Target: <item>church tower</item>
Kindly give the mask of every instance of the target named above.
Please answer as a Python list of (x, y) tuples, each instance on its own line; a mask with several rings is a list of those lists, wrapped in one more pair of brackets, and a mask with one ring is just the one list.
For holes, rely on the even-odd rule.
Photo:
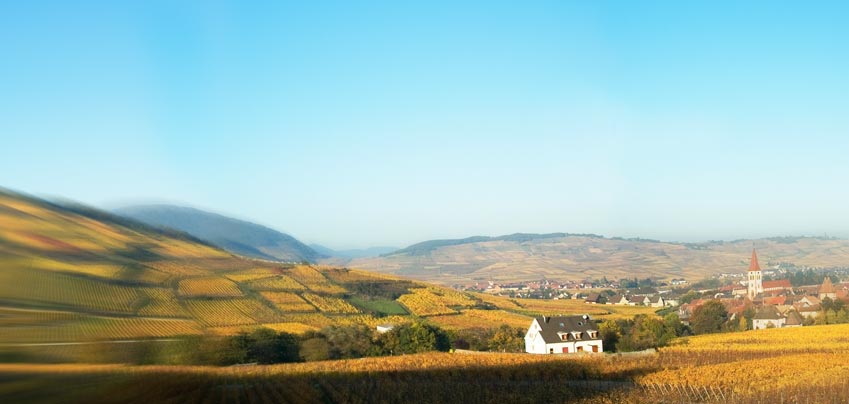
[(748, 296), (750, 300), (753, 300), (758, 294), (763, 293), (763, 285), (762, 283), (763, 277), (761, 269), (759, 265), (755, 249), (753, 248), (751, 260), (748, 272)]

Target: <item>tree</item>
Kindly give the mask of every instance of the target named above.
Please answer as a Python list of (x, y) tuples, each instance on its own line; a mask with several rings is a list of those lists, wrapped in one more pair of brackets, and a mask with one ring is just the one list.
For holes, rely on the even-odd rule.
[(491, 351), (504, 352), (524, 352), (524, 332), (520, 329), (511, 327), (505, 324), (499, 327), (489, 342), (489, 348)]
[[(450, 340), (448, 334), (436, 326), (422, 322), (416, 322), (411, 324), (397, 327), (388, 333), (397, 336), (397, 347), (392, 347), (393, 353), (415, 353), (432, 351), (436, 350), (441, 351), (448, 351), (450, 348)], [(393, 335), (386, 336), (391, 339)], [(389, 348), (385, 345), (384, 348)]]
[(622, 330), (616, 321), (610, 320), (606, 320), (599, 325), (599, 331), (604, 349), (611, 352), (616, 350), (616, 345), (619, 341), (622, 335)]
[(299, 353), (301, 358), (305, 361), (321, 361), (330, 359), (330, 355), (331, 347), (326, 338), (321, 333), (310, 333), (305, 334), (300, 345), (300, 349)]
[(330, 359), (340, 359), (357, 358), (376, 355), (380, 353), (378, 347), (374, 342), (374, 332), (366, 325), (343, 326), (330, 326), (323, 329), (322, 332), (330, 346)]
[(715, 333), (722, 331), (722, 325), (728, 320), (728, 314), (723, 304), (715, 300), (710, 300), (694, 310), (692, 317), (690, 321), (692, 329), (695, 334)]
[(265, 364), (292, 362), (298, 361), (300, 357), (299, 352), (299, 344), (297, 338), (292, 334), (281, 332), (277, 332), (268, 328), (259, 328), (248, 335), (249, 342), (248, 355), (250, 361)]

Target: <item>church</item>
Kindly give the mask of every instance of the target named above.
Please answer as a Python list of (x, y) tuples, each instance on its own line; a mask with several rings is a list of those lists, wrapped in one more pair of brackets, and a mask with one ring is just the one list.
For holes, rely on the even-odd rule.
[(781, 295), (785, 292), (792, 293), (792, 286), (789, 279), (774, 280), (766, 281), (763, 280), (763, 272), (759, 265), (757, 254), (755, 249), (753, 249), (749, 267), (747, 274), (747, 297), (752, 301), (759, 297), (766, 295), (772, 295), (774, 296)]
[(748, 284), (747, 282), (748, 291), (747, 295), (750, 300), (754, 300), (759, 295), (763, 293), (763, 274), (758, 262), (757, 254), (753, 247), (752, 255), (748, 271)]

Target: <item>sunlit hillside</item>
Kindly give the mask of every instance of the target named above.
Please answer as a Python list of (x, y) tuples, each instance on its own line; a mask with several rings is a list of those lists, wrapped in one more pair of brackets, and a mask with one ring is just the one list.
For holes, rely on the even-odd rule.
[(479, 294), (469, 294), (410, 280), (343, 268), (290, 265), (240, 258), (180, 233), (166, 233), (95, 210), (63, 206), (7, 192), (0, 196), (0, 344), (26, 344), (119, 339), (162, 338), (179, 335), (225, 335), (260, 326), (296, 333), (323, 328), (330, 325), (404, 323), (416, 315), (448, 329), (495, 328), (505, 323), (521, 329), (529, 324), (529, 315), (545, 314), (587, 313), (599, 317), (628, 317), (637, 312), (652, 314), (651, 309), (587, 305), (580, 301), (513, 300)]

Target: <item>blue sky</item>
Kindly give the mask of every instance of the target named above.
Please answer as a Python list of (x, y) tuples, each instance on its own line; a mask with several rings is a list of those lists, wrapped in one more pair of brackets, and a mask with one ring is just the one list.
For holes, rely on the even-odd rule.
[(408, 244), (427, 239), (526, 232), (584, 232), (688, 241), (797, 234), (849, 236), (849, 28), (846, 2), (506, 2), (220, 2), (25, 2), (0, 4), (0, 185), (43, 196), (60, 196), (103, 207), (150, 201), (185, 204), (263, 223), (303, 239), (337, 248)]

